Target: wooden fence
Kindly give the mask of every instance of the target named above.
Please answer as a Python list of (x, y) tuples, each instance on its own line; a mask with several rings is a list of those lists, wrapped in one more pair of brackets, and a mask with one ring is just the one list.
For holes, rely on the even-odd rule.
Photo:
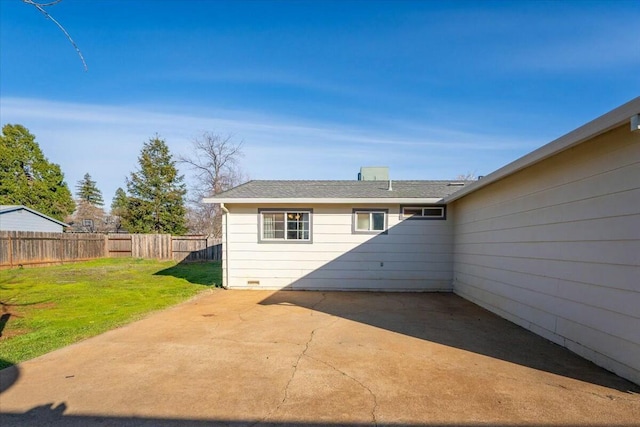
[(222, 260), (222, 245), (219, 239), (208, 239), (204, 236), (172, 236), (172, 255), (174, 260), (179, 261), (188, 261)]
[(222, 253), (220, 241), (200, 236), (173, 236), (165, 234), (111, 234), (107, 235), (90, 233), (57, 233), (0, 231), (0, 268), (9, 268), (18, 266), (39, 265), (87, 260), (105, 257), (128, 257), (178, 261), (182, 262), (220, 260)]
[(208, 239), (204, 236), (173, 236), (166, 234), (108, 234), (107, 239), (107, 257), (122, 257), (149, 258), (166, 260), (171, 259), (178, 261), (197, 261), (220, 260), (222, 254), (220, 241), (215, 239)]

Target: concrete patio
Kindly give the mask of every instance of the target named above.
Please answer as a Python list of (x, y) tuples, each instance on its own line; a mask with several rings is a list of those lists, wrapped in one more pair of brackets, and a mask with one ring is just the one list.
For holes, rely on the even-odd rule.
[(511, 426), (578, 425), (605, 426), (640, 425), (640, 388), (541, 338), (490, 313), (453, 294), (229, 291), (213, 290), (180, 305), (120, 328), (0, 372), (0, 425), (175, 425), (385, 425), (468, 426), (491, 425)]

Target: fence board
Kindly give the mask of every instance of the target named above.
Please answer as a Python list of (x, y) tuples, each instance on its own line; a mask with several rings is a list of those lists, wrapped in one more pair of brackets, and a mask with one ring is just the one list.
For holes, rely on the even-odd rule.
[(173, 236), (166, 234), (111, 234), (107, 235), (94, 233), (56, 233), (34, 232), (0, 231), (0, 268), (33, 265), (42, 265), (66, 262), (80, 261), (105, 257), (129, 257), (166, 260), (174, 260), (180, 262), (222, 260), (222, 246), (219, 240), (209, 239), (203, 236)]
[(132, 240), (130, 234), (109, 234), (107, 237), (107, 252), (104, 256), (111, 257), (132, 257)]
[(0, 231), (0, 267), (11, 267), (23, 265), (32, 265), (58, 263), (72, 261), (92, 259), (105, 256), (105, 235), (89, 233), (83, 234), (35, 232), (5, 231)]
[(171, 242), (172, 236), (168, 234), (131, 234), (131, 239), (132, 257), (141, 258), (149, 258), (163, 260), (168, 260), (172, 259), (172, 246)]
[(186, 262), (212, 260), (221, 260), (221, 251), (219, 248), (221, 244), (219, 239), (209, 239), (205, 236), (172, 236), (172, 245), (173, 259), (182, 262)]

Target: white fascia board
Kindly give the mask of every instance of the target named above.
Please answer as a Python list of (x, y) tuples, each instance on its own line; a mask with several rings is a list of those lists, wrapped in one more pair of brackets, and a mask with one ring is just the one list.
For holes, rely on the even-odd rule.
[(636, 98), (553, 141), (491, 173), (476, 181), (444, 199), (444, 203), (449, 203), (505, 177), (591, 139), (612, 129), (628, 123), (633, 116), (640, 113), (640, 96)]
[(443, 204), (443, 198), (329, 198), (325, 199), (317, 198), (204, 198), (202, 203), (239, 204), (307, 204), (311, 205), (322, 204), (375, 204), (379, 205), (398, 204)]

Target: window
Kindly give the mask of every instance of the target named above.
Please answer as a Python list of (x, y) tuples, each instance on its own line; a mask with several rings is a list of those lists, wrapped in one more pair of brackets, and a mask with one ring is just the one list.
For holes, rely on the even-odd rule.
[(259, 213), (260, 229), (259, 242), (284, 242), (288, 241), (295, 242), (311, 242), (311, 220), (312, 210), (282, 210), (260, 209)]
[(446, 219), (446, 206), (402, 206), (402, 219)]
[(383, 210), (353, 209), (353, 234), (373, 234), (386, 233), (387, 229), (387, 216), (388, 210)]

